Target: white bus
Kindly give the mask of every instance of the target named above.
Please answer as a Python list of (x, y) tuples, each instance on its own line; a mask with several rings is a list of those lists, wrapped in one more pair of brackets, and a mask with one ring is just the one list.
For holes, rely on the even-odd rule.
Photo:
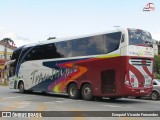
[(153, 68), (153, 53), (152, 38), (150, 33), (146, 31), (138, 29), (131, 29), (121, 29), (108, 32), (76, 37), (64, 39), (56, 39), (40, 42), (33, 44), (23, 46), (18, 48), (13, 52), (12, 59), (13, 63), (10, 64), (9, 81), (9, 87), (13, 89), (19, 89), (21, 93), (28, 91), (37, 91), (59, 93), (67, 93), (70, 98), (76, 99), (82, 96), (86, 100), (91, 100), (95, 97), (99, 98), (104, 97), (108, 97), (112, 99), (124, 96), (141, 96), (150, 93), (152, 90)]

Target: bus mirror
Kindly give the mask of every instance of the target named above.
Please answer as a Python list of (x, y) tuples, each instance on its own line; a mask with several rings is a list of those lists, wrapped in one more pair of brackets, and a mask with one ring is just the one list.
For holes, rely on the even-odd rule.
[(14, 60), (11, 60), (5, 63), (4, 68), (5, 70), (7, 67), (7, 65), (9, 65), (14, 62), (15, 62), (15, 58)]

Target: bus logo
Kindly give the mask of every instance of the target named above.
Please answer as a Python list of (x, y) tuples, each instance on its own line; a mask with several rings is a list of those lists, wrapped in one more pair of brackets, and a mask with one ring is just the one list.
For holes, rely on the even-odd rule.
[(147, 12), (151, 11), (154, 11), (155, 9), (155, 7), (153, 3), (148, 3), (143, 9), (143, 11), (149, 11)]

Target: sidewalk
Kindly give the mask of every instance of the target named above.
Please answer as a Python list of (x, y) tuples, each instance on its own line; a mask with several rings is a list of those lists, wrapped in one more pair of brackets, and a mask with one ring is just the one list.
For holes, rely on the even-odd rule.
[(0, 86), (8, 86), (8, 82), (6, 80), (6, 84), (4, 80), (5, 79), (0, 79)]

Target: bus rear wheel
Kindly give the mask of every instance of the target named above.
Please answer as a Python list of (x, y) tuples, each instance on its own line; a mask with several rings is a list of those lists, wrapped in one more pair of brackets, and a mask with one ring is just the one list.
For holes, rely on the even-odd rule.
[(78, 99), (80, 95), (80, 93), (76, 84), (73, 83), (69, 85), (68, 90), (68, 94), (71, 99)]
[(20, 93), (24, 93), (25, 91), (24, 87), (24, 83), (22, 82), (20, 82), (19, 85), (19, 89)]
[(88, 100), (89, 101), (93, 100), (94, 96), (93, 98), (93, 93), (92, 88), (90, 84), (84, 84), (82, 88), (82, 89), (81, 93), (82, 91), (82, 96), (84, 100)]

